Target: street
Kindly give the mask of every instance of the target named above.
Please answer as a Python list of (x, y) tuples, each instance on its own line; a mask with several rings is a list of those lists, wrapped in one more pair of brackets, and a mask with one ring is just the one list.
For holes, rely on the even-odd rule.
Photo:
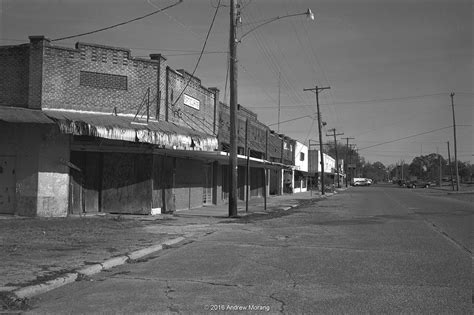
[(472, 203), (441, 196), (430, 190), (401, 188), (389, 185), (353, 187), (328, 198), (306, 206), (265, 216), (244, 218), (239, 221), (223, 220), (219, 223), (196, 227), (200, 233), (188, 234), (187, 240), (142, 260), (109, 270), (39, 296), (31, 301), (30, 313), (223, 313), (449, 313), (470, 313), (472, 309)]

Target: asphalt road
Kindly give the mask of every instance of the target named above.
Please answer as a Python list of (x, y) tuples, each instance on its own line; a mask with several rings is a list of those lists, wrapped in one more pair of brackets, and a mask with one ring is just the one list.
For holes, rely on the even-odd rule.
[(355, 187), (319, 202), (272, 216), (244, 220), (238, 223), (225, 221), (215, 225), (199, 226), (199, 234), (190, 233), (186, 243), (172, 247), (142, 261), (122, 266), (42, 295), (32, 302), (31, 313), (212, 313), (311, 313), (451, 313), (471, 314), (472, 309), (472, 215), (474, 211), (471, 203), (438, 196), (425, 190), (400, 189), (394, 186)]

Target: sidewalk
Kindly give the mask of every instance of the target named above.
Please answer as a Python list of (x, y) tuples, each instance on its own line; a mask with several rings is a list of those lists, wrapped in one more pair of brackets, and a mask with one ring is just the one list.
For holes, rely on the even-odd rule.
[[(281, 210), (287, 210), (313, 199), (319, 199), (321, 195), (320, 192), (314, 191), (308, 191), (306, 192), (267, 197), (267, 206), (265, 210), (264, 198), (254, 198), (249, 200), (248, 213), (246, 210), (246, 201), (238, 200), (237, 207), (238, 216), (246, 216), (254, 214), (265, 214)], [(224, 204), (220, 205), (216, 205), (204, 206), (201, 208), (179, 211), (175, 212), (175, 216), (182, 217), (205, 217), (224, 218), (228, 218), (228, 204)], [(326, 193), (326, 197), (334, 194), (332, 193)]]
[[(30, 218), (10, 216), (0, 216), (0, 311), (12, 308), (21, 308), (26, 300), (34, 296), (71, 282), (85, 280), (91, 275), (131, 261), (135, 261), (193, 237), (198, 237), (216, 229), (216, 224), (225, 219), (238, 221), (253, 215), (263, 215), (277, 211), (287, 210), (313, 200), (321, 199), (320, 193), (314, 191), (278, 196), (267, 197), (267, 208), (264, 210), (264, 198), (255, 198), (249, 201), (248, 213), (245, 209), (245, 202), (238, 201), (238, 218), (228, 218), (228, 204), (210, 206), (167, 214), (152, 216), (122, 215), (111, 215), (59, 218)], [(333, 194), (328, 192), (324, 198)]]

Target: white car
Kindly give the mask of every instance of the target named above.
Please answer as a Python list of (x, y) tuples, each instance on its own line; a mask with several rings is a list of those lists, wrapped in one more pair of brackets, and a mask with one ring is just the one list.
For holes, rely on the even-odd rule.
[(363, 178), (364, 179), (359, 179), (354, 181), (353, 186), (368, 186), (372, 184), (372, 180), (371, 179)]

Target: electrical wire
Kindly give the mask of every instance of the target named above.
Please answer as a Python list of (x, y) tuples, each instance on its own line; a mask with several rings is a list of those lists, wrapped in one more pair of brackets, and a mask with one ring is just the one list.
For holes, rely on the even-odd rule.
[(362, 150), (378, 146), (395, 142), (423, 135), (450, 128), (452, 128), (452, 126), (448, 126), (444, 127), (428, 131), (413, 135), (408, 136), (401, 138), (388, 141), (377, 144), (362, 148), (359, 148), (359, 151)]
[(218, 4), (216, 8), (210, 25), (201, 51), (201, 53), (197, 61), (193, 71), (185, 86), (182, 90), (178, 97), (177, 97), (175, 102), (171, 106), (175, 106), (178, 101), (181, 97), (188, 86), (198, 67), (204, 52), (205, 48), (216, 18), (220, 6), (221, 0), (219, 0)]
[[(310, 117), (310, 118), (314, 115), (316, 115), (314, 114), (312, 115), (307, 115), (291, 119), (283, 121), (278, 122), (281, 123), (279, 124), (284, 123), (289, 122), (301, 119), (308, 117)], [(273, 126), (278, 124), (279, 123), (273, 123), (271, 124), (267, 125), (269, 126)]]
[(154, 11), (148, 14), (132, 19), (106, 27), (99, 29), (87, 32), (69, 36), (67, 36), (51, 40), (52, 41), (59, 41), (72, 38), (79, 37), (96, 33), (100, 32), (114, 28), (136, 21), (143, 19), (156, 14), (164, 11), (178, 5), (178, 4), (182, 3), (183, 0), (177, 0), (179, 1), (175, 3), (160, 9)]

